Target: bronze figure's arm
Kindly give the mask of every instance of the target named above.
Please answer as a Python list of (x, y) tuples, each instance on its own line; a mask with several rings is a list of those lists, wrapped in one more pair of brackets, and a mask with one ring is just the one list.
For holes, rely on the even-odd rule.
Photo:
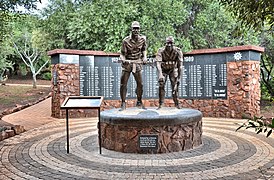
[(179, 53), (177, 66), (178, 70), (178, 77), (180, 80), (182, 70), (183, 56), (183, 54), (181, 50), (179, 48)]
[(161, 69), (162, 60), (161, 49), (159, 49), (156, 55), (156, 66), (158, 74), (158, 80), (159, 82), (163, 82), (164, 78), (164, 77), (162, 73), (162, 67)]

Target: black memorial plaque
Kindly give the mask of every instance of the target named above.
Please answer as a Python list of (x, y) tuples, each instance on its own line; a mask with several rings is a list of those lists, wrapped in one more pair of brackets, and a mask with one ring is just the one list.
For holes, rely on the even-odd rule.
[(94, 56), (80, 56), (79, 64), (80, 74), (80, 96), (98, 96), (98, 91), (97, 89), (99, 84), (99, 80), (98, 73), (94, 73), (99, 70), (97, 70), (94, 65)]
[(148, 149), (157, 150), (158, 148), (158, 135), (139, 135), (138, 140), (139, 148), (142, 150), (150, 150)]
[(213, 99), (226, 99), (227, 97), (227, 65), (226, 58), (221, 54), (214, 54), (216, 55), (212, 55), (213, 72), (212, 94)]
[(119, 88), (120, 90), (120, 85), (121, 67), (120, 63), (116, 62), (117, 57), (87, 56), (81, 56), (79, 64), (80, 64), (80, 96), (104, 96), (105, 99), (120, 99)]
[(181, 92), (180, 94), (182, 98), (189, 98), (194, 99), (192, 98), (203, 99), (218, 99), (216, 98), (227, 99), (227, 87), (226, 83), (227, 81), (226, 76), (227, 70), (226, 63), (226, 59), (223, 55), (219, 54), (215, 54), (213, 55), (205, 55), (185, 56), (183, 64), (183, 73), (181, 79), (181, 87), (180, 85)]
[[(227, 68), (225, 55), (221, 54), (208, 55), (204, 55), (184, 56), (183, 68), (179, 88), (179, 97), (189, 99), (227, 99)], [(79, 60), (80, 72), (80, 96), (104, 96), (105, 99), (120, 100), (120, 78), (122, 70), (120, 61), (118, 56), (80, 56)], [(143, 66), (143, 98), (145, 99), (154, 98), (158, 98), (158, 81), (157, 70), (153, 58), (149, 58), (149, 63)], [(127, 99), (136, 99), (136, 83), (132, 74), (128, 82)], [(167, 98), (172, 98), (172, 90), (170, 81), (168, 78), (165, 89)]]
[(144, 65), (143, 68), (143, 73), (142, 75), (144, 88), (143, 97), (145, 98), (158, 97), (158, 87), (159, 89), (158, 81), (158, 77), (156, 68), (154, 63), (155, 59), (153, 58), (148, 58), (147, 65)]

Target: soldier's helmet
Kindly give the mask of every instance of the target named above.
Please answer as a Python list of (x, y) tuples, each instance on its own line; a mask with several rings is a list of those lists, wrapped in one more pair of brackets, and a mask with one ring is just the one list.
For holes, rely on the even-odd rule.
[(131, 27), (134, 28), (140, 28), (140, 23), (137, 21), (133, 21)]
[(166, 43), (174, 43), (174, 38), (172, 36), (168, 36), (166, 39)]

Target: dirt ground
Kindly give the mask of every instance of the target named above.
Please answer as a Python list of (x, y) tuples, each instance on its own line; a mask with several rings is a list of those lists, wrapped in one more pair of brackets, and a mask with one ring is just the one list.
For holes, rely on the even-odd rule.
[(265, 101), (261, 101), (261, 116), (263, 116), (267, 118), (269, 118), (274, 117), (274, 102), (272, 102), (264, 100)]
[[(27, 78), (29, 79), (22, 78), (18, 78), (16, 79), (9, 79), (5, 82), (8, 84), (27, 84), (32, 85), (32, 79)], [(37, 79), (37, 85), (49, 85), (49, 86), (51, 85), (51, 81), (47, 80), (45, 80)]]
[[(8, 79), (5, 83), (7, 84), (5, 85), (0, 85), (0, 97), (1, 101), (0, 106), (0, 129), (4, 126), (12, 126), (12, 125), (6, 122), (1, 120), (2, 113), (5, 112), (10, 109), (13, 109), (20, 106), (24, 106), (35, 103), (36, 102), (40, 99), (42, 99), (49, 96), (50, 90), (51, 92), (50, 86), (51, 82), (47, 80), (42, 80), (38, 79), (37, 81), (37, 85), (49, 86), (47, 87), (39, 87), (36, 89), (34, 89), (30, 86), (32, 86), (32, 79), (27, 78), (18, 78), (14, 79)], [(13, 85), (15, 84), (24, 84), (29, 85), (29, 87), (25, 86), (21, 87), (21, 91), (24, 91), (25, 93), (12, 94), (12, 92), (17, 92), (13, 89), (20, 89), (16, 86)], [(13, 88), (12, 91), (8, 89)], [(12, 85), (9, 84), (14, 84)]]

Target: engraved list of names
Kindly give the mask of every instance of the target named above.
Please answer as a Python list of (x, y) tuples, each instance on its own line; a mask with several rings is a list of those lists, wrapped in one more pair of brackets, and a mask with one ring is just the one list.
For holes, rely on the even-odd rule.
[(197, 55), (195, 56), (188, 56), (184, 57), (184, 64), (183, 62), (184, 67), (183, 72), (181, 86), (182, 92), (181, 94), (183, 98), (216, 99), (220, 98), (224, 99), (227, 98), (227, 73), (226, 60), (222, 56), (214, 55)]
[[(185, 56), (184, 59), (182, 73), (180, 80), (179, 91), (179, 97), (189, 99), (227, 99), (227, 74), (226, 59), (220, 55), (216, 54), (214, 55), (205, 55)], [(119, 57), (91, 56), (80, 56), (79, 62), (80, 70), (80, 96), (104, 96), (104, 99), (120, 99), (120, 80), (122, 69), (119, 61)], [(158, 78), (156, 68), (153, 64), (154, 60), (152, 57), (150, 60), (150, 65), (143, 65), (143, 98), (158, 98)], [(132, 75), (131, 75), (128, 83), (127, 98), (136, 98), (136, 83)], [(166, 91), (166, 98), (172, 98), (172, 87), (168, 78), (165, 89)]]

